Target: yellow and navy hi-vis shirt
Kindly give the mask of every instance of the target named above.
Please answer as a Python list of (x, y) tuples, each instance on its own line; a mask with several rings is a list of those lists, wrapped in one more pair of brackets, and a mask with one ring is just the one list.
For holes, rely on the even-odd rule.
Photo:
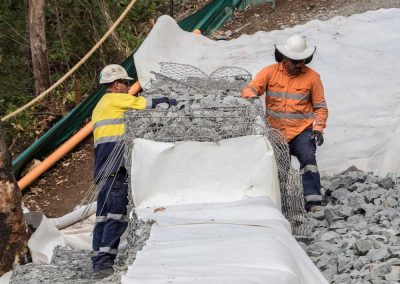
[[(117, 143), (121, 139), (124, 134), (125, 130), (123, 119), (124, 112), (130, 109), (144, 110), (147, 106), (151, 108), (151, 102), (147, 103), (145, 97), (138, 97), (123, 93), (108, 93), (103, 96), (94, 109), (92, 115), (94, 142), (94, 159), (95, 157), (94, 174), (95, 182), (98, 182), (101, 177), (102, 169)], [(117, 161), (113, 162), (111, 173), (118, 171), (122, 161), (122, 157)]]

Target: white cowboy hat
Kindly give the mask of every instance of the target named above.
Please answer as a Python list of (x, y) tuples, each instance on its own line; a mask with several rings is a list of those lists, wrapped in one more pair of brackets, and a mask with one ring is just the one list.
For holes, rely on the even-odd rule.
[(312, 56), (316, 50), (316, 46), (314, 46), (308, 47), (306, 42), (304, 38), (298, 35), (294, 35), (290, 37), (289, 37), (284, 45), (278, 45), (280, 44), (275, 45), (275, 48), (285, 57), (295, 60), (304, 60)]

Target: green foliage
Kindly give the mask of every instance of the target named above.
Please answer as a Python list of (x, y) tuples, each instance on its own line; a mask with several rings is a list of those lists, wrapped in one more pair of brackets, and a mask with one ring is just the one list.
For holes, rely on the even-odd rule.
[[(43, 103), (13, 119), (5, 125), (8, 143), (20, 136), (27, 143), (16, 143), (24, 147), (32, 142), (41, 131), (44, 118), (40, 113), (50, 112), (61, 116), (68, 111), (66, 105), (74, 99), (71, 95), (73, 82), (79, 82), (81, 95), (88, 95), (97, 85), (99, 71), (107, 64), (114, 63), (120, 63), (136, 48), (141, 44), (151, 27), (148, 21), (168, 12), (169, 0), (138, 0), (116, 31), (74, 75), (48, 97)], [(46, 5), (45, 17), (47, 49), (51, 78), (51, 82), (55, 82), (75, 65), (99, 40), (128, 5), (131, 0), (62, 0), (47, 0)], [(0, 74), (1, 78), (0, 91), (0, 118), (34, 99), (33, 77), (30, 65), (30, 58), (29, 37), (27, 30), (25, 1), (2, 0), (0, 4)], [(110, 21), (106, 20), (105, 12), (109, 17)]]
[(0, 115), (2, 116), (8, 111), (14, 109), (32, 99), (31, 93), (32, 91), (32, 76), (29, 69), (29, 61), (27, 57), (29, 54), (29, 41), (25, 31), (26, 25), (25, 21), (24, 2), (22, 1), (2, 0), (0, 6), (0, 77), (2, 82), (0, 85)]

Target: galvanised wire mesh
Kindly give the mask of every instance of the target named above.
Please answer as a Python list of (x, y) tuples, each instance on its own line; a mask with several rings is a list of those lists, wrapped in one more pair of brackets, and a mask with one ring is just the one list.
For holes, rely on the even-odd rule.
[(191, 65), (165, 62), (162, 62), (160, 72), (151, 72), (155, 75), (156, 79), (162, 79), (176, 82), (195, 89), (207, 91), (211, 89), (214, 90), (227, 90), (240, 91), (251, 79), (251, 74), (243, 68), (237, 67), (222, 67), (215, 70), (208, 76), (208, 75), (199, 69)]
[[(283, 137), (279, 132), (268, 125), (265, 116), (261, 101), (257, 99), (250, 101), (240, 98), (240, 91), (251, 79), (251, 74), (242, 68), (234, 67), (225, 67), (217, 69), (209, 76), (198, 68), (189, 65), (172, 63), (161, 63), (161, 69), (159, 73), (153, 72), (156, 78), (146, 89), (145, 95), (150, 97), (155, 94), (177, 99), (182, 103), (180, 107), (160, 107), (150, 110), (138, 111), (132, 110), (125, 113), (125, 155), (126, 168), (131, 172), (131, 162), (134, 138), (140, 138), (163, 142), (192, 141), (215, 142), (225, 139), (248, 135), (263, 135), (268, 139), (273, 148), (278, 171), (281, 195), (281, 207), (284, 215), (292, 225), (292, 230), (295, 235), (309, 235), (306, 223), (302, 185), (299, 173), (292, 168), (288, 146)], [(129, 232), (127, 254), (128, 263), (132, 263), (138, 250), (143, 246), (144, 238), (140, 228), (146, 228), (144, 235), (148, 236), (151, 224), (140, 224), (136, 217), (128, 226)], [(134, 208), (133, 200), (130, 189), (129, 193), (130, 211)], [(130, 179), (129, 185), (133, 184)]]
[[(272, 145), (278, 169), (283, 213), (292, 225), (293, 234), (302, 235), (307, 234), (305, 226), (303, 192), (300, 176), (297, 171), (292, 168), (287, 144), (278, 131), (268, 126), (264, 117), (264, 113), (261, 105), (252, 104), (247, 106), (233, 107), (219, 107), (195, 109), (181, 109), (131, 111), (127, 112), (125, 117), (126, 129), (125, 139), (127, 168), (130, 173), (130, 165), (134, 138), (142, 138), (162, 142), (192, 141), (211, 142), (217, 142), (224, 139), (250, 135), (264, 135)], [(131, 195), (129, 200), (133, 200)]]

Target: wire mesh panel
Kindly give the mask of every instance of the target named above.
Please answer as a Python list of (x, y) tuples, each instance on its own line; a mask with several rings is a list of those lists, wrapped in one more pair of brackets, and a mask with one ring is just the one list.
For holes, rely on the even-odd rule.
[(268, 126), (264, 118), (263, 110), (260, 104), (251, 104), (247, 106), (231, 107), (218, 107), (194, 109), (194, 108), (178, 110), (180, 109), (132, 111), (127, 112), (125, 117), (126, 129), (125, 143), (127, 143), (126, 152), (127, 169), (132, 168), (129, 163), (133, 146), (132, 141), (136, 138), (142, 138), (162, 142), (195, 141), (217, 142), (224, 139), (250, 135), (263, 135), (269, 140), (273, 148), (278, 169), (283, 213), (292, 225), (293, 234), (305, 234), (304, 220), (304, 203), (300, 176), (291, 166), (289, 153), (287, 145), (278, 131)]
[(229, 90), (240, 91), (251, 79), (251, 74), (247, 71), (239, 67), (221, 67), (212, 72), (209, 76), (199, 69), (190, 65), (164, 62), (159, 64), (162, 66), (160, 72), (151, 72), (155, 75), (156, 79), (161, 79), (174, 81), (183, 85), (199, 90)]

